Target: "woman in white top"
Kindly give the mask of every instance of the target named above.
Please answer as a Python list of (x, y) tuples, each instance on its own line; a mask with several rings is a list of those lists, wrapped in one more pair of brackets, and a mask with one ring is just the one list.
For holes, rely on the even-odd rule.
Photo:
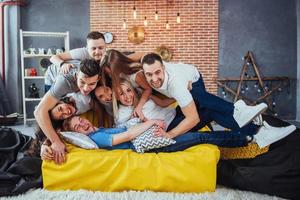
[(120, 52), (115, 50), (108, 50), (100, 64), (102, 69), (102, 78), (105, 86), (111, 86), (104, 81), (110, 78), (112, 81), (112, 88), (115, 93), (120, 86), (120, 78), (124, 78), (131, 82), (132, 85), (136, 88), (141, 88), (141, 97), (138, 102), (138, 103), (134, 105), (134, 111), (133, 113), (135, 117), (139, 117), (140, 119), (144, 120), (144, 114), (142, 110), (143, 106), (147, 101), (152, 93), (152, 89), (147, 82), (145, 77), (141, 70), (140, 63), (135, 62)]
[[(126, 122), (134, 116), (134, 108), (137, 103), (138, 105), (139, 99), (137, 93), (130, 83), (130, 82), (124, 79), (120, 79), (120, 88), (118, 89), (118, 93), (113, 92), (113, 105), (114, 117), (116, 126)], [(155, 119), (164, 120), (167, 128), (175, 116), (176, 112), (174, 108), (158, 106), (153, 100), (149, 99), (150, 100), (146, 101), (142, 108), (142, 112), (144, 113), (145, 119)]]

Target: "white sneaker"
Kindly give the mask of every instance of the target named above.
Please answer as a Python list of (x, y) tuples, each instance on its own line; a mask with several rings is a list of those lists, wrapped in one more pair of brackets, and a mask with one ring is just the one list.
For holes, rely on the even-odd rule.
[(253, 120), (253, 118), (254, 118), (262, 113), (268, 108), (267, 104), (263, 103), (253, 106), (249, 106), (242, 100), (238, 100), (234, 105), (234, 111), (233, 116), (237, 123), (238, 123), (239, 127), (243, 127), (244, 126)]
[(287, 136), (295, 130), (296, 130), (296, 127), (294, 125), (290, 125), (285, 127), (273, 127), (269, 125), (266, 121), (263, 121), (263, 125), (254, 136), (255, 141), (261, 149)]
[(261, 114), (259, 115), (258, 116), (254, 118), (252, 122), (254, 122), (252, 123), (259, 126), (263, 126), (263, 119)]

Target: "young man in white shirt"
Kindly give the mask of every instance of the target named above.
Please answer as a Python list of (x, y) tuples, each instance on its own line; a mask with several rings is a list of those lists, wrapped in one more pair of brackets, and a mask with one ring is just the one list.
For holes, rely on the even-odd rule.
[[(255, 106), (248, 106), (241, 100), (240, 100), (234, 104), (226, 101), (206, 91), (202, 77), (196, 67), (181, 63), (163, 63), (160, 56), (154, 53), (151, 53), (144, 56), (142, 60), (143, 71), (148, 82), (152, 88), (165, 95), (176, 100), (179, 106), (176, 109), (176, 116), (167, 129), (166, 136), (172, 138), (176, 137), (189, 131), (196, 131), (213, 121), (214, 121), (226, 128), (242, 133), (254, 131), (257, 126), (251, 122), (254, 118), (267, 109), (267, 106), (264, 102)], [(289, 129), (276, 129), (277, 132), (283, 132), (277, 134), (285, 135), (289, 134), (293, 127)], [(273, 143), (276, 138), (271, 138), (269, 143)], [(192, 89), (188, 90), (190, 81), (192, 84)], [(263, 125), (262, 123), (258, 125)]]

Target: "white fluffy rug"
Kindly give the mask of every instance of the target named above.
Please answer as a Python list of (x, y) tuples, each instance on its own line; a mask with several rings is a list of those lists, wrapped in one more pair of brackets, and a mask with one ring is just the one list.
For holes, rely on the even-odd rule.
[(274, 196), (264, 195), (256, 193), (230, 189), (218, 186), (216, 192), (210, 193), (174, 193), (152, 192), (138, 192), (134, 191), (122, 192), (113, 192), (115, 193), (107, 192), (94, 192), (82, 190), (76, 191), (59, 191), (53, 192), (40, 189), (30, 191), (25, 194), (14, 197), (10, 197), (0, 198), (2, 200), (22, 200), (26, 199), (31, 200), (48, 200), (46, 199), (63, 200), (277, 200), (282, 199)]

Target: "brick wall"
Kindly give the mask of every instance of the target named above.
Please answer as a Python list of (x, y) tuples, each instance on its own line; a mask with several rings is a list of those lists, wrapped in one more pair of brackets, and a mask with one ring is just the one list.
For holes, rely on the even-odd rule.
[[(173, 62), (180, 61), (187, 63), (194, 64), (202, 72), (207, 89), (211, 92), (216, 93), (217, 87), (215, 80), (217, 78), (218, 52), (218, 24), (219, 20), (218, 9), (218, 0), (156, 0), (139, 1), (125, 0), (90, 0), (90, 23), (91, 30), (97, 30), (103, 32), (112, 32), (114, 35), (114, 41), (108, 47), (124, 51), (135, 51), (148, 52), (152, 51), (157, 47), (161, 45), (165, 45), (171, 49), (173, 53)], [(148, 25), (145, 29), (145, 41), (137, 45), (130, 43), (127, 38), (128, 31), (132, 26), (137, 25), (143, 26), (145, 16), (147, 17)], [(159, 21), (154, 21), (155, 8), (156, 4), (159, 15)], [(178, 10), (182, 19), (180, 24), (176, 24), (176, 17)], [(133, 11), (134, 1), (137, 12), (137, 19), (133, 20)], [(126, 18), (127, 24), (127, 28), (125, 31), (122, 27), (124, 17)], [(170, 29), (166, 30), (167, 10), (168, 6), (168, 20), (170, 25)]]

